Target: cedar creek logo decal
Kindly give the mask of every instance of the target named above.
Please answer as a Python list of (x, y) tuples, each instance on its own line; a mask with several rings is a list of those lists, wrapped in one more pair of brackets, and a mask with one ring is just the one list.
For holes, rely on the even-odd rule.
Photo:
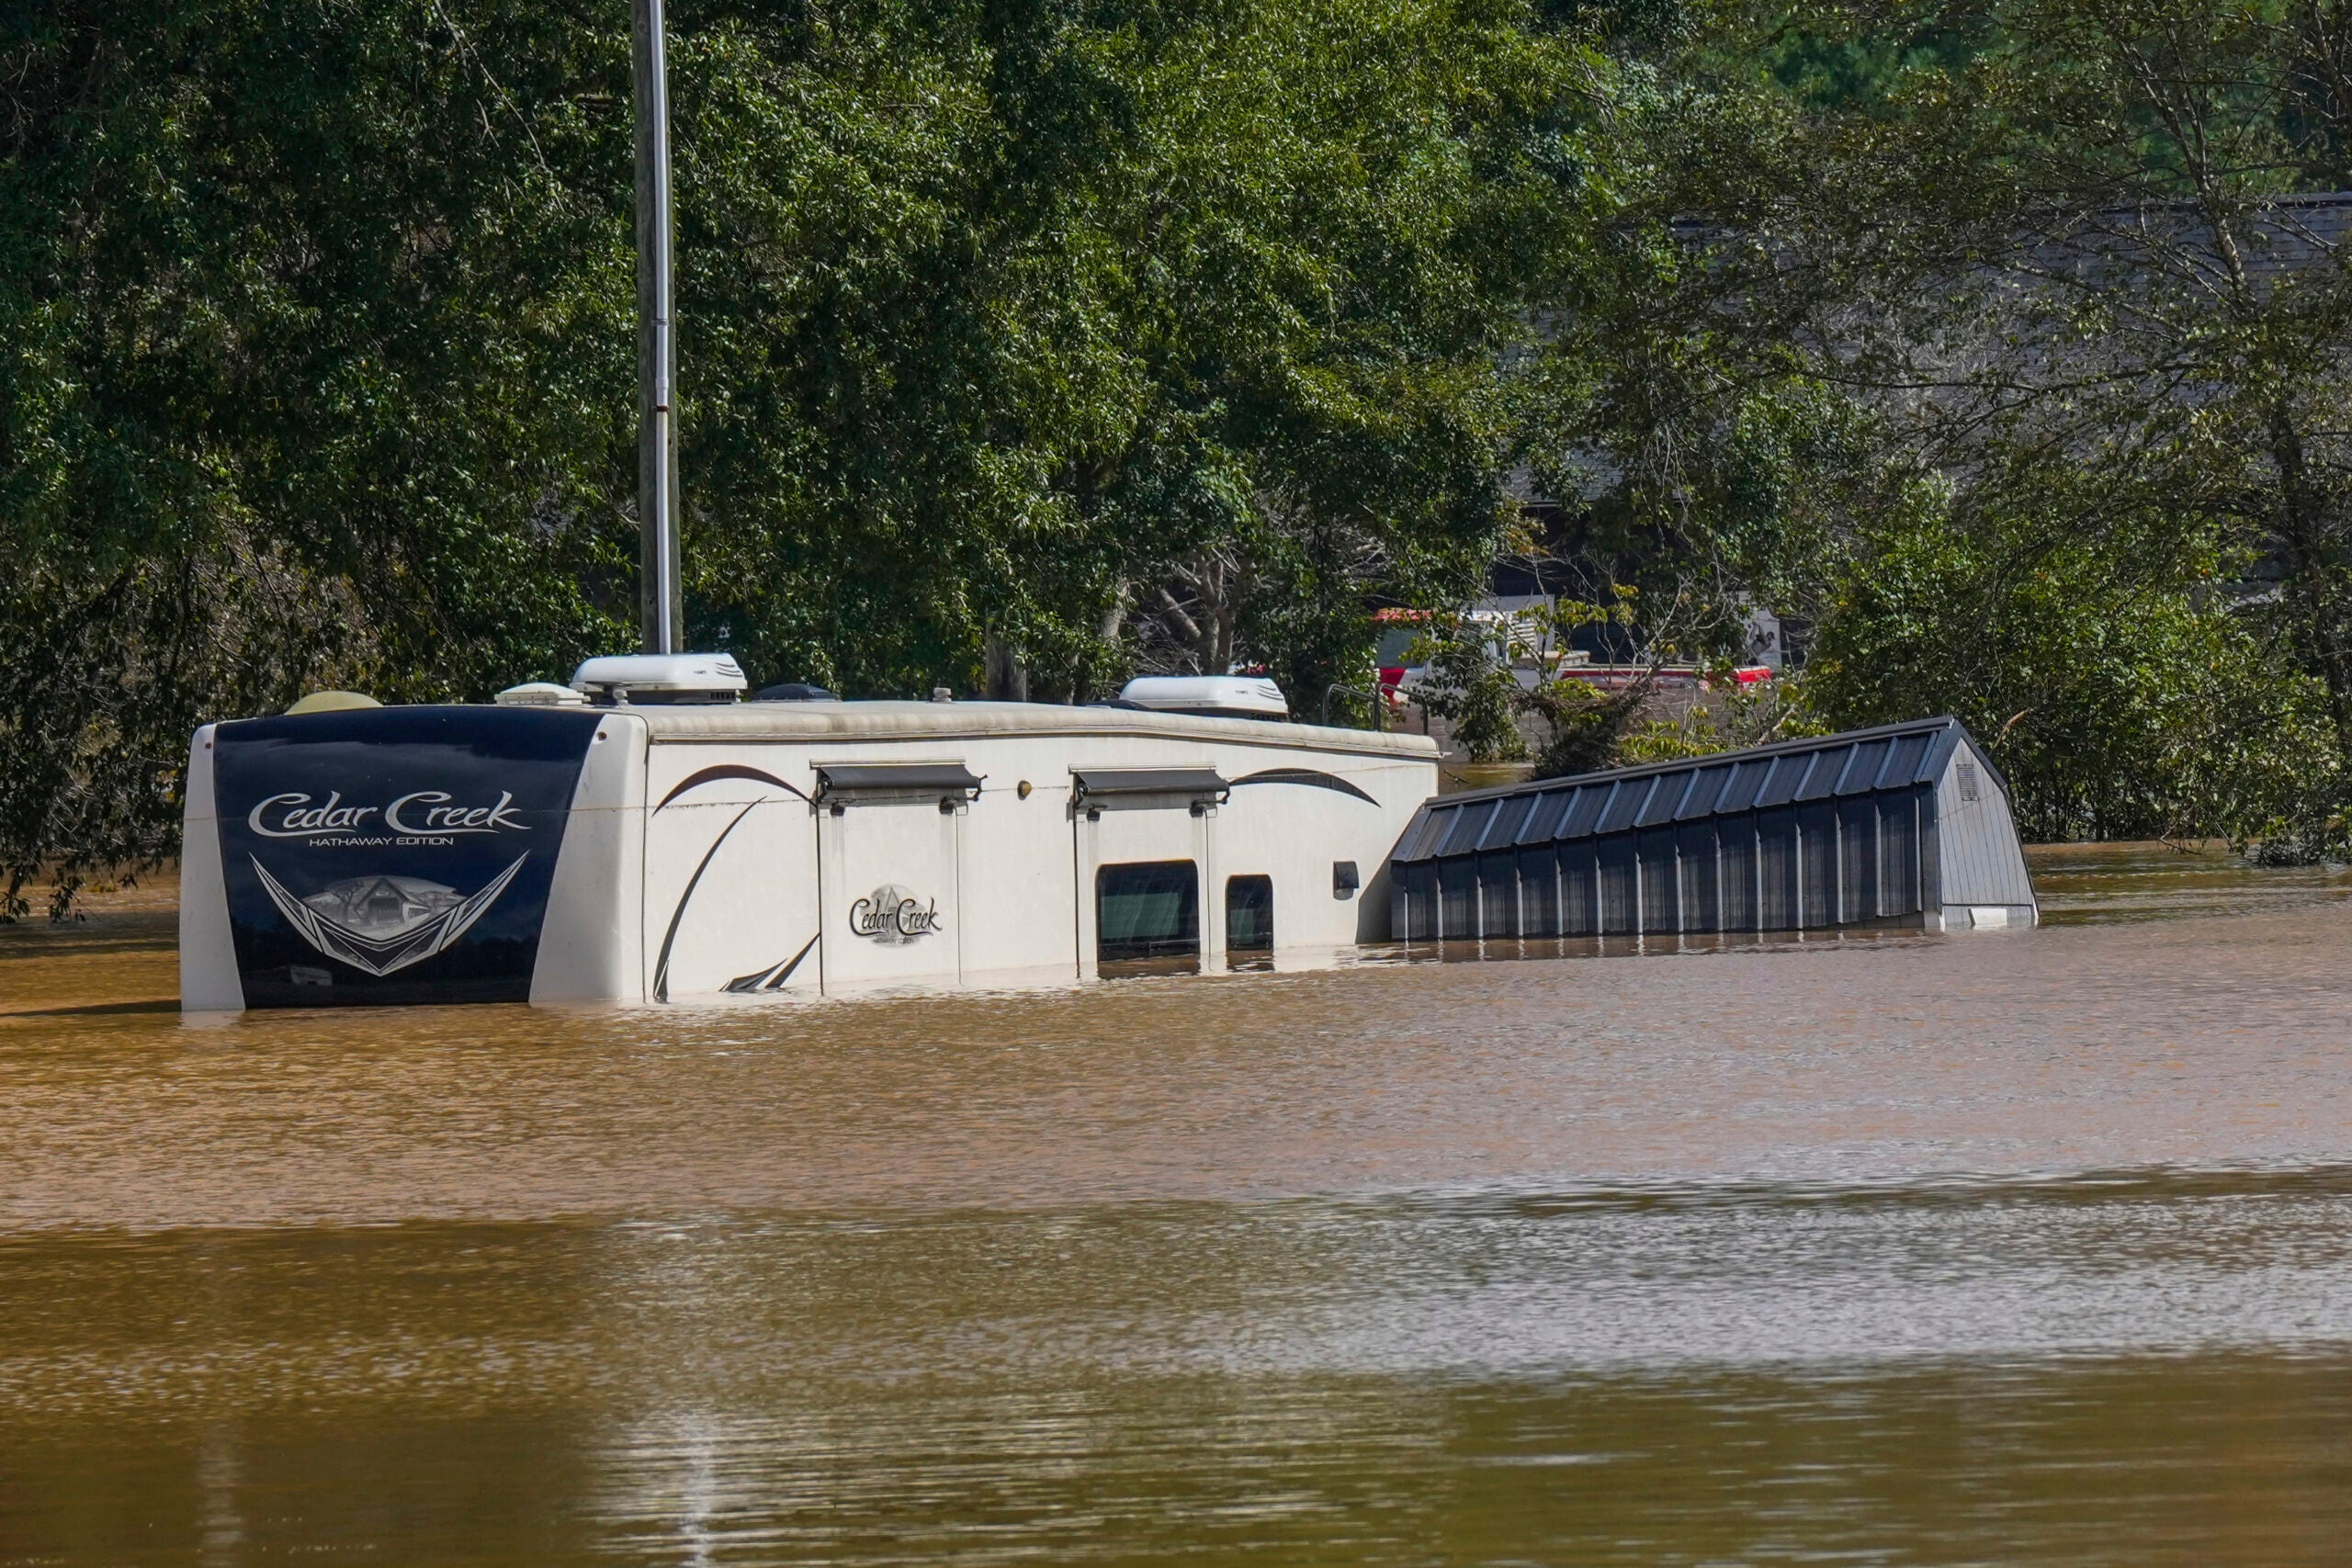
[(298, 898), (253, 857), (254, 868), (270, 899), (298, 932), (322, 953), (379, 977), (433, 956), (448, 948), (484, 914), (525, 864), (528, 855), (517, 857), (488, 885), (469, 897), (425, 879), (377, 874), (342, 880), (306, 899)]
[[(434, 956), (451, 946), (485, 914), (526, 863), (526, 852), (471, 895), (422, 877), (377, 872), (342, 879), (306, 897), (297, 896), (250, 854), (253, 868), (271, 902), (310, 945), (328, 957), (379, 977)], [(247, 828), (259, 838), (301, 841), (306, 848), (426, 847), (455, 845), (458, 837), (530, 830), (514, 816), (512, 792), (503, 791), (493, 805), (467, 805), (443, 790), (422, 790), (403, 795), (381, 806), (346, 804), (339, 790), (320, 802), (308, 793), (288, 792), (266, 797), (248, 813)]]
[(513, 795), (503, 790), (495, 806), (464, 807), (444, 791), (411, 792), (384, 806), (345, 806), (339, 791), (332, 793), (324, 803), (313, 805), (310, 794), (288, 793), (273, 795), (258, 803), (248, 815), (247, 827), (257, 836), (274, 839), (300, 839), (337, 845), (448, 840), (456, 836), (530, 830), (512, 816)]
[(886, 885), (854, 901), (849, 913), (852, 932), (888, 945), (905, 945), (941, 929), (934, 898), (925, 905), (906, 889), (895, 885)]

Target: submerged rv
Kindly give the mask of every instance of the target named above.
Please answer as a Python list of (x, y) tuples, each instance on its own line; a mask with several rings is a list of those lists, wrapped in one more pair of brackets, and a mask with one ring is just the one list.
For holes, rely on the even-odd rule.
[(605, 706), (549, 686), (519, 691), (514, 705), (369, 707), (216, 723), (196, 734), (187, 780), (181, 937), (182, 1006), (189, 1010), (481, 1001), (639, 1001), (1084, 977), (1136, 963), (1220, 971), (1387, 937), (1386, 855), (1436, 786), (1436, 749), (1427, 738), (1316, 727), (1193, 710), (965, 702), (670, 702), (672, 693), (580, 680)]
[(1437, 796), (1437, 749), (1430, 738), (1293, 724), (1272, 683), (1234, 677), (1135, 682), (1114, 705), (840, 701), (811, 687), (780, 687), (741, 703), (741, 676), (724, 657), (668, 655), (590, 660), (571, 684), (514, 687), (493, 705), (349, 706), (206, 725), (193, 739), (187, 789), (180, 919), (184, 1010), (484, 1002), (651, 1002), (1063, 981), (1142, 970), (1210, 972), (1308, 964), (1370, 942), (1781, 931), (1868, 925), (1956, 930), (2035, 924), (2039, 914), (1999, 774), (1956, 720), (1936, 719), (1615, 772)]

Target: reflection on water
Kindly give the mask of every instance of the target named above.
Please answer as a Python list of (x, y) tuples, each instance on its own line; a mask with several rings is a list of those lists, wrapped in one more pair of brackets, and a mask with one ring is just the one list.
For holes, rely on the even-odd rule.
[(1286, 1562), (2267, 1563), (2338, 1562), (2352, 1505), (2352, 1083), (2344, 1060), (2352, 915), (2334, 877), (2132, 850), (2039, 855), (2052, 924), (2039, 931), (1123, 983), (1057, 992), (624, 1013), (475, 1010), (266, 1015), (199, 1030), (139, 1007), (170, 992), (169, 906), (130, 899), (75, 931), (0, 933), (0, 1562), (248, 1562), (299, 1555), (482, 1563), (1217, 1560)]
[(2215, 844), (2058, 845), (2030, 847), (2027, 852), (2046, 920), (2058, 924), (2282, 911), (2337, 904), (2352, 898), (2352, 869), (2342, 865), (2288, 868), (2258, 868)]

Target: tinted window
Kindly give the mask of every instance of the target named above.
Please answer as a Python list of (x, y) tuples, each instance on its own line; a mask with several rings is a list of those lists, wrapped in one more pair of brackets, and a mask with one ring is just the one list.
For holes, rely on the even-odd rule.
[(1270, 875), (1238, 875), (1228, 879), (1227, 889), (1227, 945), (1229, 953), (1269, 952), (1273, 948), (1273, 891)]
[(1097, 881), (1098, 960), (1104, 961), (1196, 956), (1199, 951), (1198, 882), (1193, 862), (1179, 861), (1108, 865), (1099, 868)]

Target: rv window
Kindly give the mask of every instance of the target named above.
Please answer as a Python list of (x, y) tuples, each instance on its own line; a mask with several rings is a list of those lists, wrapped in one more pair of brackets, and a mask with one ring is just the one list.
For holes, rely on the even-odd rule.
[(1097, 874), (1098, 960), (1106, 962), (1195, 956), (1199, 953), (1198, 881), (1193, 862), (1179, 861), (1102, 866)]
[(1256, 874), (1230, 876), (1227, 886), (1227, 946), (1230, 953), (1263, 953), (1273, 948), (1273, 890), (1270, 875)]

